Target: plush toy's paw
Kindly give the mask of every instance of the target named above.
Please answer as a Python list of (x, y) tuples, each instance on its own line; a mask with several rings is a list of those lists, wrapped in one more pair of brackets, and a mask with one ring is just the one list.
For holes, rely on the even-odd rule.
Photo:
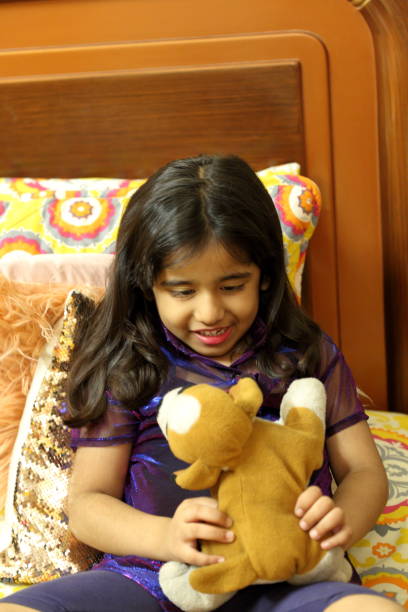
[(159, 583), (164, 593), (177, 607), (186, 612), (209, 612), (216, 609), (230, 599), (236, 592), (225, 594), (208, 594), (202, 593), (193, 589), (190, 584), (189, 577), (190, 572), (197, 567), (171, 561), (164, 564), (161, 568), (159, 574)]
[(337, 549), (333, 549), (337, 555), (337, 562), (334, 563), (335, 568), (327, 580), (343, 582), (349, 582), (352, 576), (353, 571), (351, 565), (347, 559), (344, 555), (344, 551), (340, 547), (335, 548)]
[(349, 582), (352, 575), (352, 568), (345, 556), (342, 547), (336, 547), (327, 552), (316, 566), (310, 571), (306, 573), (293, 576), (288, 582), (295, 585), (300, 585), (323, 581), (330, 581)]
[(305, 407), (312, 411), (325, 423), (326, 403), (326, 392), (323, 383), (317, 378), (310, 377), (293, 381), (290, 385), (281, 402), (280, 412), (282, 421), (285, 422), (290, 410), (295, 407)]

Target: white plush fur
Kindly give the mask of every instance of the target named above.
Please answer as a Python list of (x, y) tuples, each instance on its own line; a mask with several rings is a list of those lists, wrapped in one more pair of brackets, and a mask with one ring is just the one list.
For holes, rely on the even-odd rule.
[(292, 382), (288, 390), (282, 399), (280, 411), (281, 419), (285, 422), (289, 410), (293, 407), (306, 407), (314, 412), (321, 420), (325, 426), (326, 403), (326, 394), (324, 386), (322, 382), (315, 378), (303, 378)]
[(187, 433), (193, 424), (199, 420), (201, 411), (201, 406), (198, 400), (191, 395), (179, 393), (181, 388), (179, 387), (167, 393), (162, 401), (157, 421), (165, 437), (168, 427), (180, 434)]
[(329, 581), (349, 582), (352, 575), (352, 567), (344, 555), (344, 551), (341, 547), (337, 547), (330, 550), (310, 572), (300, 575), (295, 575), (288, 582), (295, 585), (302, 585), (317, 582), (331, 580)]
[(173, 603), (174, 601), (180, 609), (186, 612), (209, 612), (218, 608), (234, 596), (235, 592), (223, 594), (207, 594), (194, 590), (191, 586), (189, 580), (189, 575), (196, 567), (173, 561), (163, 565), (159, 573), (159, 581), (162, 589)]

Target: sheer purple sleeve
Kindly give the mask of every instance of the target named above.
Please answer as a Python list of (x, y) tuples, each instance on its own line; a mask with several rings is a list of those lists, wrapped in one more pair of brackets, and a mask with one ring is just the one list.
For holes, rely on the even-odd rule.
[(80, 428), (72, 429), (71, 436), (71, 445), (74, 449), (80, 446), (107, 446), (129, 442), (133, 442), (137, 436), (140, 419), (138, 413), (125, 408), (119, 401), (115, 400), (109, 392), (107, 392), (107, 409), (103, 416), (94, 423), (90, 423)]
[(322, 340), (321, 351), (322, 356), (319, 377), (325, 386), (327, 395), (327, 401), (326, 424), (328, 437), (355, 423), (368, 418), (359, 399), (356, 384), (350, 369), (347, 364), (341, 351), (329, 337), (324, 335)]

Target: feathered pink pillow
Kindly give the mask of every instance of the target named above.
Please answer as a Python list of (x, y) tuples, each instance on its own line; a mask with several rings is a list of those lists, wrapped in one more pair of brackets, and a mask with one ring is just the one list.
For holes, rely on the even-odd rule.
[[(4, 505), (10, 456), (17, 433), (20, 420), (40, 352), (45, 342), (49, 340), (53, 332), (53, 326), (63, 313), (64, 305), (68, 292), (75, 287), (81, 288), (81, 284), (44, 283), (32, 282), (34, 283), (18, 282), (7, 278), (0, 273), (0, 387), (1, 391), (0, 402), (0, 509)], [(102, 295), (103, 287), (86, 287), (88, 295), (97, 299)]]
[(61, 315), (67, 294), (66, 286), (47, 288), (43, 285), (14, 282), (0, 276), (0, 382), (1, 388), (0, 411), (0, 507), (4, 504), (10, 455), (17, 432), (26, 397), (41, 348), (52, 335), (52, 327)]

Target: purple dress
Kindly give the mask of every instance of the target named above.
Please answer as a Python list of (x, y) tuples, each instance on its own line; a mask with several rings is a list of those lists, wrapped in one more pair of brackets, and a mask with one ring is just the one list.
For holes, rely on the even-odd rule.
[[(157, 424), (157, 411), (163, 394), (176, 387), (205, 382), (222, 387), (229, 387), (241, 377), (252, 376), (263, 390), (264, 402), (258, 413), (259, 417), (272, 420), (278, 420), (281, 399), (292, 379), (283, 382), (279, 375), (275, 378), (260, 373), (256, 366), (255, 357), (257, 351), (265, 341), (265, 325), (257, 319), (251, 331), (253, 346), (228, 367), (193, 352), (165, 329), (167, 341), (162, 349), (169, 361), (169, 371), (167, 380), (158, 393), (147, 405), (132, 411), (126, 409), (108, 393), (108, 409), (99, 422), (73, 431), (73, 446), (105, 446), (132, 441), (133, 444), (123, 498), (126, 503), (148, 513), (170, 517), (184, 498), (209, 494), (205, 491), (185, 491), (174, 482), (173, 472), (187, 465), (173, 456)], [(355, 382), (341, 352), (328, 336), (323, 335), (321, 350), (322, 357), (319, 371), (316, 376), (325, 384), (327, 397), (326, 437), (367, 418), (357, 396)], [(117, 572), (136, 582), (151, 593), (161, 604), (164, 609), (172, 610), (160, 588), (157, 574), (163, 562), (134, 556), (118, 556), (104, 553), (101, 561), (94, 568)], [(330, 495), (331, 479), (326, 449), (323, 466), (314, 474), (310, 483), (319, 485), (324, 493)], [(293, 349), (281, 348), (290, 359), (296, 360), (299, 356)]]

